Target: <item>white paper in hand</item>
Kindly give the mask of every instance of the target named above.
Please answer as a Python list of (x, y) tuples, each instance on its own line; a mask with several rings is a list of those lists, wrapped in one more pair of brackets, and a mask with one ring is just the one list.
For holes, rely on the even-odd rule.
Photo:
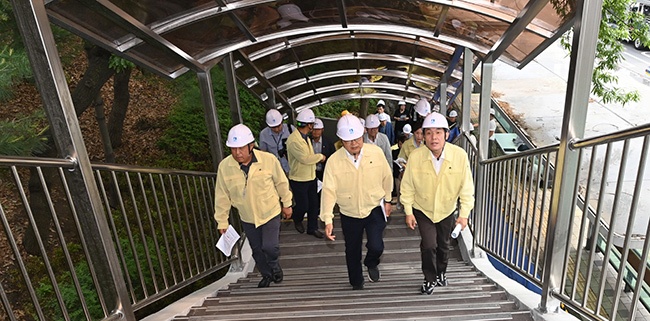
[(379, 206), (380, 206), (385, 220), (387, 223), (387, 219), (388, 217), (386, 212), (385, 203), (384, 199), (381, 199)]
[(320, 193), (322, 189), (323, 184), (321, 180), (319, 179), (317, 179), (317, 193)]
[(217, 248), (221, 251), (227, 256), (230, 256), (232, 248), (236, 242), (240, 239), (240, 236), (234, 228), (230, 224), (225, 233), (221, 235), (216, 245)]

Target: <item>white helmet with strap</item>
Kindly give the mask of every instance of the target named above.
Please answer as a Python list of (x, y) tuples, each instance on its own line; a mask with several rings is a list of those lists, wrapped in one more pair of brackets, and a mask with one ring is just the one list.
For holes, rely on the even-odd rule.
[(431, 113), (431, 114), (427, 115), (423, 122), (422, 127), (423, 129), (430, 128), (441, 128), (447, 130), (449, 129), (447, 120), (445, 116), (439, 113), (435, 112)]
[(359, 118), (351, 114), (347, 114), (339, 119), (337, 126), (337, 135), (341, 140), (348, 141), (357, 139), (364, 134), (364, 129), (360, 122)]
[(266, 114), (266, 124), (270, 127), (275, 127), (281, 124), (283, 119), (283, 117), (279, 111), (275, 109), (270, 109)]
[(431, 112), (431, 108), (430, 104), (425, 98), (421, 98), (415, 105), (414, 108), (417, 113), (423, 117), (425, 117)]
[(226, 147), (235, 148), (246, 146), (250, 143), (254, 142), (254, 137), (251, 131), (247, 126), (242, 124), (239, 124), (232, 127), (229, 131), (226, 143)]
[(305, 110), (300, 111), (296, 118), (297, 121), (302, 123), (305, 124), (314, 123), (315, 121), (315, 116), (314, 112), (310, 109), (303, 109)]

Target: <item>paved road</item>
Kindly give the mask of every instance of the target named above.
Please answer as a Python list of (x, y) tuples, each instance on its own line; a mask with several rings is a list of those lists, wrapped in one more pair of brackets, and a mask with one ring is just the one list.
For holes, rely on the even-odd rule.
[[(537, 146), (549, 145), (559, 140), (565, 99), (569, 64), (567, 53), (557, 43), (551, 46), (521, 71), (503, 63), (494, 63), (493, 92), (510, 107), (512, 113)], [(645, 67), (650, 66), (650, 53), (635, 50), (632, 46), (626, 44), (625, 61), (615, 74), (619, 77), (619, 85), (623, 88), (639, 91), (642, 100), (625, 106), (615, 103), (604, 104), (595, 97), (590, 101), (585, 130), (585, 137), (593, 137), (644, 124), (650, 122), (650, 84), (643, 81)], [(624, 175), (622, 194), (618, 204), (613, 204), (614, 194), (619, 176), (622, 144), (613, 146), (614, 154), (608, 168), (604, 180), (600, 178), (592, 180), (592, 190), (598, 195), (601, 182), (605, 184), (602, 195), (604, 200), (603, 211), (608, 216), (613, 212), (616, 217), (628, 215), (636, 178), (642, 141), (637, 139), (632, 145)], [(632, 232), (645, 235), (650, 209), (650, 162), (648, 162), (637, 215), (643, 215), (637, 221), (637, 228)], [(604, 147), (596, 157), (596, 174), (601, 175), (604, 170)], [(582, 165), (580, 182), (586, 186), (586, 170), (589, 164), (585, 162)], [(619, 226), (614, 229), (624, 235), (626, 226)], [(590, 200), (594, 205), (596, 198)]]

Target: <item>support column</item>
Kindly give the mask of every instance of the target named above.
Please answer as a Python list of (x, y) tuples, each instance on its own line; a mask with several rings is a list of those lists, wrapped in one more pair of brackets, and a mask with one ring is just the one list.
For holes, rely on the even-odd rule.
[(106, 218), (106, 214), (86, 150), (71, 96), (44, 6), (43, 0), (12, 0), (11, 2), (30, 62), (33, 72), (35, 83), (40, 93), (52, 134), (60, 157), (70, 159), (75, 165), (74, 170), (64, 172), (73, 198), (74, 207), (83, 232), (82, 239), (88, 249), (89, 259), (97, 274), (99, 298), (105, 313), (109, 316), (135, 320), (120, 263)]
[(493, 72), (493, 62), (483, 62), (482, 65), (481, 78), (480, 85), (481, 85), (479, 109), (479, 136), (478, 144), (479, 160), (485, 160), (488, 158), (489, 144), (489, 116), (491, 105), (491, 84)]
[(225, 74), (225, 78), (227, 89), (231, 116), (233, 125), (243, 123), (240, 104), (237, 87), (237, 82), (233, 60), (233, 56), (232, 52), (225, 56), (223, 61)]
[(474, 55), (471, 49), (465, 48), (463, 56), (463, 68), (462, 91), (462, 100), (461, 131), (464, 132), (469, 131), (470, 127), (471, 119), (471, 102), (473, 78), (472, 76), (473, 72), (473, 63)]
[[(479, 225), (486, 220), (482, 219), (487, 215), (485, 203), (485, 185), (487, 181), (487, 172), (484, 165), (480, 164), (480, 162), (488, 158), (489, 142), (488, 138), (489, 132), (489, 115), (491, 104), (491, 86), (493, 67), (492, 62), (483, 62), (481, 76), (481, 88), (479, 108), (479, 129), (478, 152), (478, 164), (476, 168), (475, 179), (475, 214), (474, 221)], [(473, 249), (471, 254), (474, 256), (480, 255), (475, 250), (475, 242), (481, 237), (480, 234), (481, 227), (475, 229)], [(464, 90), (464, 102), (468, 99), (467, 105), (471, 105), (471, 94), (465, 99), (466, 92), (470, 90), (472, 81), (470, 79), (468, 85)], [(469, 114), (469, 108), (462, 111)], [(471, 68), (467, 66), (463, 68)]]
[(589, 100), (601, 14), (603, 0), (586, 0), (577, 2), (576, 15), (571, 53), (570, 64), (559, 150), (556, 163), (552, 197), (546, 239), (544, 271), (542, 282), (542, 296), (539, 310), (543, 313), (547, 312), (547, 308), (552, 292), (560, 292), (563, 262), (570, 231), (570, 215), (574, 200), (573, 190), (579, 169), (579, 152), (570, 149), (568, 145), (573, 140), (583, 138)]
[(440, 113), (446, 116), (447, 116), (447, 80), (445, 79), (439, 83), (440, 95), (439, 99), (440, 109)]
[(213, 168), (216, 173), (218, 165), (224, 157), (223, 147), (221, 133), (212, 84), (212, 81), (209, 72), (198, 72), (197, 75), (198, 81), (203, 103), (206, 123), (207, 128), (211, 154), (213, 162)]

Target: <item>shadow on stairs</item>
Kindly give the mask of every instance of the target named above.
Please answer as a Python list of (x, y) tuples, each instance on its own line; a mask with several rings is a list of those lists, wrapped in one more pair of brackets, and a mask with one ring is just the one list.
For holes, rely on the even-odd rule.
[(280, 262), (284, 270), (284, 281), (267, 288), (257, 289), (257, 283), (262, 277), (255, 271), (205, 300), (202, 306), (193, 307), (186, 316), (177, 316), (174, 321), (225, 320), (444, 320), (533, 320), (529, 310), (520, 310), (504, 291), (462, 260), (459, 250), (454, 240), (447, 273), (449, 283), (448, 287), (437, 287), (432, 295), (420, 295), (420, 288), (423, 278), (420, 268), (419, 232), (408, 229), (404, 223), (404, 214), (394, 212), (384, 233), (385, 249), (380, 266), (381, 278), (379, 282), (366, 282), (365, 290), (353, 291), (348, 281), (345, 261), (343, 236), (338, 219), (334, 222), (337, 238), (335, 242), (325, 241), (306, 234), (298, 234), (290, 222), (283, 223), (280, 236), (281, 248)]

